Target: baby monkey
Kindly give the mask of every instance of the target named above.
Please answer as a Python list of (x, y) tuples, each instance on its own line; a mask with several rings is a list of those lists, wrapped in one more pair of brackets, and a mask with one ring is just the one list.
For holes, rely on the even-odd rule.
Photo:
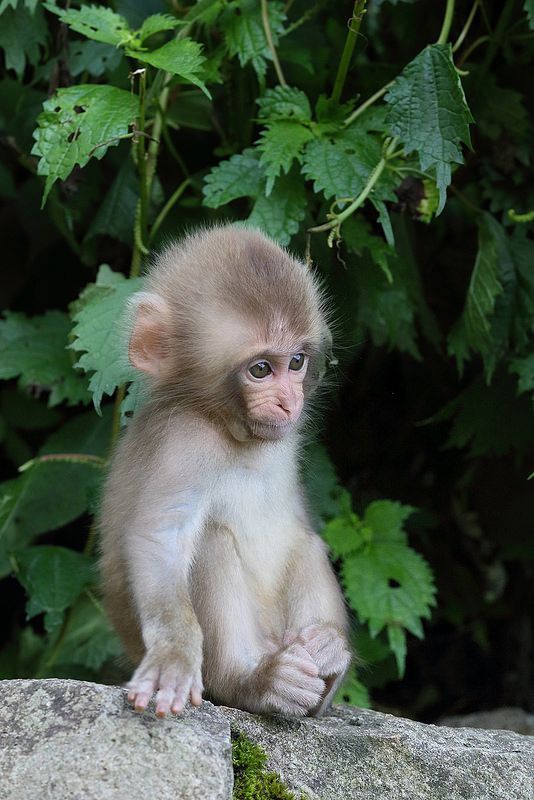
[(298, 476), (299, 437), (309, 398), (320, 379), (324, 357), (330, 341), (321, 294), (309, 269), (256, 230), (228, 226), (199, 231), (160, 254), (147, 275), (146, 290), (135, 295), (129, 353), (130, 363), (149, 377), (151, 388), (147, 403), (131, 422), (115, 453), (106, 487), (101, 520), (102, 542), (101, 562), (107, 611), (137, 667), (127, 688), (135, 710), (144, 711), (155, 691), (157, 716), (181, 713), (187, 701), (199, 706), (204, 688), (214, 701), (252, 711), (299, 716), (321, 714), (328, 706), (349, 665), (346, 609), (323, 542), (310, 526)]

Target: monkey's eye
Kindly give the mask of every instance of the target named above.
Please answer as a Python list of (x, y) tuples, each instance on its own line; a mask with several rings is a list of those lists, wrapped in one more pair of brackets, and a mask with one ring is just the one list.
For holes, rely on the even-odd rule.
[(295, 371), (301, 370), (305, 363), (306, 359), (304, 353), (301, 353), (294, 355), (289, 364), (289, 369)]
[(260, 361), (250, 367), (249, 368), (249, 373), (254, 377), (258, 379), (264, 378), (272, 373), (272, 369), (268, 363), (264, 361)]

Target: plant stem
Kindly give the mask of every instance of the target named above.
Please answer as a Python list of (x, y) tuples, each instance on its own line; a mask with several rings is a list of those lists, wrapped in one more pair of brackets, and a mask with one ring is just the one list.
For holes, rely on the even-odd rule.
[(472, 7), (465, 24), (457, 39), (452, 47), (452, 51), (453, 53), (457, 51), (463, 43), (467, 35), (472, 24), (477, 11), (479, 7), (479, 0), (475, 0)]
[(452, 23), (454, 12), (455, 4), (455, 0), (447, 0), (445, 13), (442, 26), (437, 42), (437, 44), (446, 44), (448, 40)]
[(458, 61), (457, 68), (460, 69), (469, 56), (481, 45), (485, 43), (490, 41), (490, 35), (484, 35), (479, 37), (467, 48)]
[(115, 397), (111, 431), (110, 442), (110, 451), (111, 451), (120, 431), (120, 418), (121, 406), (125, 396), (126, 390), (124, 384), (117, 389)]
[(287, 85), (278, 57), (274, 44), (268, 13), (268, 7), (267, 0), (261, 0), (261, 13), (264, 30), (268, 46), (272, 56), (274, 68), (279, 82), (282, 87)]
[(339, 228), (343, 222), (357, 210), (365, 201), (379, 179), (394, 148), (397, 140), (392, 140), (388, 146), (384, 155), (374, 168), (364, 188), (351, 204), (345, 210), (340, 213), (335, 215), (329, 222), (308, 229), (308, 231), (316, 233)]
[(189, 177), (189, 172), (186, 164), (173, 142), (169, 133), (169, 129), (171, 126), (167, 123), (165, 123), (162, 129), (162, 135), (170, 154), (177, 163), (185, 177)]
[(164, 86), (159, 97), (158, 108), (155, 118), (148, 147), (147, 160), (147, 173), (146, 177), (147, 183), (147, 188), (149, 197), (156, 168), (162, 128), (164, 123), (164, 118), (169, 100), (170, 89), (168, 83), (171, 77), (167, 72), (164, 77)]
[(365, 13), (366, 0), (355, 0), (352, 15), (348, 22), (349, 29), (340, 61), (331, 97), (334, 102), (339, 103), (344, 85), (362, 20)]
[[(138, 137), (137, 149), (138, 167), (140, 182), (140, 213), (139, 228), (141, 236), (141, 241), (144, 241), (146, 232), (148, 199), (147, 188), (147, 172), (146, 143), (145, 137), (142, 135)], [(143, 69), (140, 75), (139, 84), (139, 99), (140, 103), (139, 130), (141, 134), (146, 133), (146, 74), (147, 70)]]
[(485, 59), (477, 76), (479, 89), (483, 84), (482, 77), (486, 74), (501, 45), (509, 23), (510, 18), (515, 4), (515, 0), (508, 0), (505, 3), (493, 33), (490, 38), (491, 40), (486, 55)]
[(513, 221), (519, 223), (526, 223), (530, 222), (534, 220), (534, 209), (528, 212), (522, 213), (518, 213), (513, 209), (508, 209), (508, 217)]
[(177, 188), (162, 208), (152, 226), (150, 233), (149, 240), (152, 241), (165, 218), (174, 205), (179, 199), (191, 182), (191, 178), (186, 178)]
[(395, 82), (391, 81), (376, 92), (357, 108), (347, 117), (343, 123), (344, 127), (347, 127), (369, 107), (382, 97)]

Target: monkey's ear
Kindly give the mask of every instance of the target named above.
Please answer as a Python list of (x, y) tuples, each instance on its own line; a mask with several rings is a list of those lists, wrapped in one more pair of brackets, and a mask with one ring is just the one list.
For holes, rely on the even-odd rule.
[(170, 310), (162, 298), (155, 294), (149, 293), (141, 293), (134, 298), (132, 305), (135, 311), (135, 319), (129, 343), (129, 360), (134, 367), (154, 377), (161, 377), (166, 371), (168, 365), (169, 347), (169, 326)]

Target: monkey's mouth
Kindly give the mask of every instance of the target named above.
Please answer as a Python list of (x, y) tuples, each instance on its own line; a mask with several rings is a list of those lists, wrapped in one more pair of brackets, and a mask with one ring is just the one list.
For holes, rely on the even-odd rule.
[(253, 437), (256, 438), (271, 441), (277, 441), (283, 439), (293, 427), (293, 421), (281, 422), (263, 422), (255, 421), (249, 425), (250, 431)]

